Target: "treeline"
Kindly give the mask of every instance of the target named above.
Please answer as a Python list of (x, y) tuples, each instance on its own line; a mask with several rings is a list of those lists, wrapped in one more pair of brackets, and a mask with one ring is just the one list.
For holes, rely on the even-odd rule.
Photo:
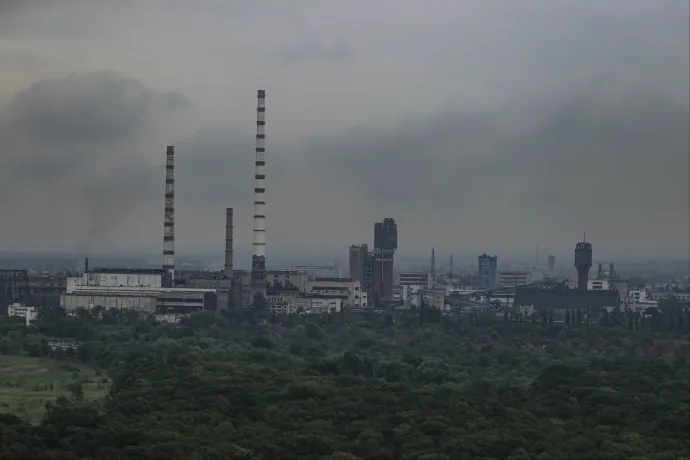
[(345, 314), (288, 317), (264, 316), (251, 312), (201, 312), (172, 325), (116, 312), (67, 316), (52, 310), (30, 327), (11, 321), (0, 322), (0, 334), (22, 342), (21, 352), (36, 352), (35, 348), (24, 349), (23, 341), (29, 336), (77, 338), (80, 347), (69, 358), (106, 370), (113, 380), (108, 398), (96, 404), (63, 398), (50, 405), (42, 422), (34, 427), (13, 416), (0, 416), (4, 436), (0, 453), (18, 459), (205, 459), (323, 460), (566, 459), (677, 459), (690, 457), (690, 372), (688, 356), (679, 351), (690, 338), (676, 329), (657, 330), (595, 324), (581, 328), (555, 323), (517, 325), (498, 320), (490, 324), (431, 315), (420, 322), (418, 316), (362, 319)]

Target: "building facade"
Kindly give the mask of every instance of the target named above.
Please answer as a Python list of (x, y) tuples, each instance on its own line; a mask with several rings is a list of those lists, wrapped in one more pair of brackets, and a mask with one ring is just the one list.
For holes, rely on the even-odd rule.
[(498, 279), (498, 261), (497, 256), (484, 253), (478, 257), (478, 269), (479, 289), (490, 290), (498, 288), (499, 284)]
[(21, 317), (25, 319), (25, 324), (28, 325), (32, 322), (38, 319), (38, 309), (32, 306), (28, 306), (20, 303), (15, 303), (8, 305), (7, 310), (8, 316)]
[(533, 282), (533, 273), (529, 271), (512, 271), (503, 271), (499, 272), (499, 286), (506, 288), (521, 286), (529, 284)]

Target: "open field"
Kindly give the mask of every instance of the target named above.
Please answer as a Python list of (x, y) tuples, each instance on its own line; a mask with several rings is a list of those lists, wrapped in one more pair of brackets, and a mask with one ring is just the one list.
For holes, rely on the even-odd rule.
[(105, 375), (101, 375), (92, 369), (73, 362), (23, 356), (0, 355), (0, 413), (11, 413), (34, 423), (40, 420), (45, 411), (45, 405), (47, 401), (53, 401), (60, 395), (71, 397), (83, 392), (83, 400), (93, 400), (103, 397), (107, 392), (110, 384)]

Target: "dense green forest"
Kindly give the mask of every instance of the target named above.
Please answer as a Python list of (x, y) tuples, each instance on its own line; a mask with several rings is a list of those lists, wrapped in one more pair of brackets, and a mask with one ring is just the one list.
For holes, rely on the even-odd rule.
[[(42, 356), (100, 369), (110, 379), (109, 395), (99, 400), (85, 400), (77, 389), (49, 404), (41, 421), (33, 424), (11, 414), (0, 415), (0, 459), (148, 459), (379, 460), (508, 459), (629, 460), (690, 458), (690, 318), (686, 309), (657, 315), (640, 327), (638, 319), (606, 316), (593, 324), (553, 323), (547, 319), (519, 322), (482, 318), (447, 318), (430, 311), (403, 316), (359, 317), (345, 313), (318, 316), (264, 317), (251, 311), (197, 313), (174, 326), (111, 311), (67, 317), (59, 310), (49, 310), (31, 327), (7, 318), (0, 320), (0, 354)], [(80, 345), (76, 350), (54, 351), (47, 345), (46, 337), (76, 338)]]

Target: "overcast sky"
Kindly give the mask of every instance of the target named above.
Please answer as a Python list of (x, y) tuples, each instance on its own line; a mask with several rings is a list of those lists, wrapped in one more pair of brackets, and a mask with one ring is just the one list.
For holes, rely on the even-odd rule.
[(344, 252), (351, 243), (372, 243), (374, 222), (390, 215), (398, 220), (400, 254), (427, 254), (433, 244), (444, 251), (533, 253), (536, 243), (542, 252), (569, 253), (585, 231), (596, 251), (621, 255), (637, 250), (644, 255), (689, 255), (689, 72), (688, 1), (676, 0), (344, 0), (183, 0), (1, 0), (0, 11), (0, 250), (157, 251), (162, 245), (165, 146), (174, 143), (177, 154), (176, 250), (183, 252), (223, 249), (225, 207), (235, 207), (235, 245), (240, 258), (250, 250), (251, 236), (256, 89), (267, 90), (267, 253)]

